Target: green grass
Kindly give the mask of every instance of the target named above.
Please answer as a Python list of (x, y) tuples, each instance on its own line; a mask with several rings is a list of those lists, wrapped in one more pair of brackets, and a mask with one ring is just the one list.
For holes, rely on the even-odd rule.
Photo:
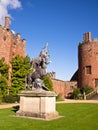
[(57, 119), (56, 120), (46, 121), (42, 120), (38, 120), (23, 118), (14, 117), (11, 115), (15, 115), (14, 109), (13, 108), (7, 109), (0, 109), (0, 130), (98, 130), (98, 104), (82, 104), (76, 103), (78, 104), (57, 104), (57, 110), (60, 114), (61, 115), (65, 117)]

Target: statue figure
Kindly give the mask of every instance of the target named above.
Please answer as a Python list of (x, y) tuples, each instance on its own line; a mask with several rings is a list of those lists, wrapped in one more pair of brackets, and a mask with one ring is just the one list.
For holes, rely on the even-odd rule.
[(46, 88), (42, 80), (41, 81), (41, 77), (46, 75), (47, 73), (47, 66), (49, 63), (49, 61), (48, 61), (50, 57), (47, 47), (49, 46), (47, 45), (44, 46), (46, 47), (43, 47), (38, 57), (32, 59), (31, 62), (31, 68), (35, 69), (34, 70), (34, 72), (26, 76), (25, 83), (26, 90), (27, 89), (35, 89), (33, 88), (39, 89), (40, 88), (41, 89), (48, 90), (48, 88)]

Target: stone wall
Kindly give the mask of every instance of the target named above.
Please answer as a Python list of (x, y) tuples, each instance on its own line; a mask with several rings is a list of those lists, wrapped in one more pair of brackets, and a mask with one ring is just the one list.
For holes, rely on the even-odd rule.
[(4, 59), (2, 60), (5, 61), (9, 66), (9, 82), (10, 84), (12, 69), (12, 63), (11, 65), (12, 57), (13, 59), (16, 55), (25, 56), (26, 45), (26, 41), (25, 39), (21, 39), (20, 36), (20, 34), (19, 33), (15, 35), (12, 30), (9, 29), (10, 19), (9, 17), (5, 17), (5, 25), (3, 26), (0, 25), (0, 59)]
[(75, 81), (70, 81), (72, 82), (68, 81), (64, 81), (56, 79), (52, 79), (54, 90), (58, 95), (60, 95), (63, 99), (67, 97), (69, 93), (72, 93), (74, 88), (77, 88), (77, 82)]

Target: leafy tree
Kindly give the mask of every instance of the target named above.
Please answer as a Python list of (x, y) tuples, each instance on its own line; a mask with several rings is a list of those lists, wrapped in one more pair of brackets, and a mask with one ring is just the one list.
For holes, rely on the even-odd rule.
[(9, 67), (5, 62), (4, 63), (2, 59), (0, 59), (0, 95), (4, 96), (8, 94), (9, 87), (8, 84), (7, 80), (8, 78), (8, 71)]
[(80, 89), (80, 90), (83, 95), (84, 91), (86, 95), (87, 94), (93, 91), (93, 88), (87, 85), (85, 85), (81, 88)]
[(13, 95), (17, 95), (20, 91), (24, 89), (25, 83), (25, 79), (26, 75), (30, 73), (31, 69), (30, 71), (30, 58), (28, 56), (24, 57), (17, 55), (16, 57), (12, 59), (12, 86), (10, 90), (10, 91)]
[(46, 87), (51, 91), (53, 91), (53, 84), (49, 76), (45, 75), (47, 76), (43, 76), (42, 79), (45, 85), (45, 87)]
[(91, 86), (85, 85), (81, 88), (78, 88), (74, 89), (74, 90), (70, 97), (72, 99), (83, 99), (83, 94), (85, 91), (85, 94), (87, 94), (93, 91), (93, 88), (89, 87)]
[(74, 89), (74, 90), (70, 97), (72, 99), (81, 99), (82, 97), (82, 95), (79, 88), (78, 88)]
[(9, 67), (5, 62), (4, 63), (2, 59), (0, 59), (0, 74), (6, 78), (8, 78), (8, 71)]
[(4, 76), (0, 76), (0, 90), (3, 96), (7, 95), (8, 93), (8, 84), (6, 78)]

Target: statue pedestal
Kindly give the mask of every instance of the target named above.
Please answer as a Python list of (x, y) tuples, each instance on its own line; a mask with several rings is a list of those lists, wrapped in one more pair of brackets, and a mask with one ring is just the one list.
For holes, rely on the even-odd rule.
[(54, 92), (39, 90), (34, 90), (32, 91), (22, 91), (20, 94), (20, 108), (18, 112), (15, 114), (18, 116), (34, 117), (36, 118), (51, 119), (58, 117), (59, 114), (58, 113), (56, 110), (56, 105), (55, 101), (56, 95)]

